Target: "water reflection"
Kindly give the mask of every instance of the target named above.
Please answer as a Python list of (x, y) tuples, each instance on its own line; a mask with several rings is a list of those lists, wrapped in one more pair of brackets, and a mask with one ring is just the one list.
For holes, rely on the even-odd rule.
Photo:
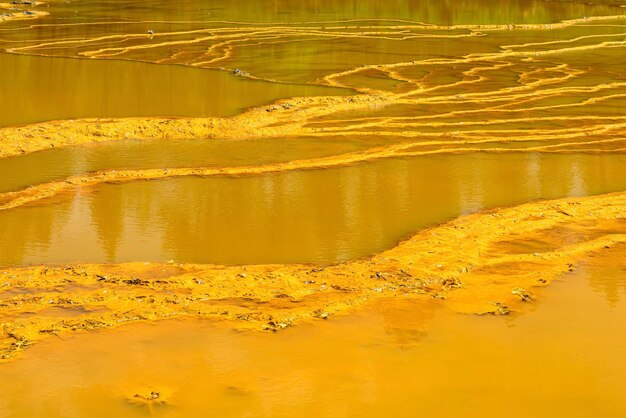
[[(569, 155), (547, 154), (538, 159), (534, 154), (470, 154), (385, 160), (334, 169), (297, 171), (246, 177), (201, 178), (193, 177), (103, 185), (79, 190), (68, 196), (57, 196), (49, 202), (0, 212), (1, 264), (23, 264), (57, 262), (175, 261), (185, 262), (238, 264), (312, 262), (332, 262), (366, 256), (394, 246), (399, 240), (419, 229), (486, 207), (506, 206), (541, 198), (556, 198), (575, 194), (580, 190), (571, 188), (572, 172), (578, 176), (576, 181), (589, 195), (626, 189), (626, 178), (620, 174), (626, 157), (622, 155)], [(529, 166), (540, 172), (538, 186), (536, 177), (528, 177)]]
[[(581, 267), (588, 280), (590, 287), (596, 292), (605, 297), (608, 304), (613, 308), (618, 307), (626, 295), (626, 259), (623, 253), (617, 253), (615, 258), (610, 264), (606, 263), (601, 255), (595, 255), (590, 258), (591, 260), (588, 264)], [(624, 249), (623, 245), (619, 248)]]

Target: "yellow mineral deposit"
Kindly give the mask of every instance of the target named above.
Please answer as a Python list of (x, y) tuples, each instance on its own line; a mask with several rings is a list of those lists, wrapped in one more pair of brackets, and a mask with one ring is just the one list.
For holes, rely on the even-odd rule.
[[(446, 309), (437, 298), (402, 296), (371, 300), (363, 310), (270, 334), (231, 331), (232, 321), (211, 321), (186, 317), (153, 323), (144, 321), (112, 330), (47, 339), (20, 358), (4, 364), (0, 382), (2, 411), (18, 411), (17, 416), (89, 416), (93, 417), (194, 416), (210, 413), (221, 416), (386, 416), (411, 417), (415, 416), (497, 418), (504, 412), (514, 418), (531, 416), (548, 417), (564, 414), (576, 418), (588, 418), (591, 410), (608, 417), (619, 417), (626, 405), (621, 395), (626, 388), (624, 355), (625, 333), (615, 331), (626, 326), (624, 243), (578, 256), (576, 268), (545, 289), (533, 288), (534, 302), (514, 302), (509, 307), (521, 313), (505, 316), (458, 315)], [(242, 302), (231, 300), (232, 306)]]
[(622, 417), (626, 413), (624, 341), (626, 281), (626, 125), (626, 8), (618, 3), (464, 0), (457, 2), (304, 1), (243, 1), (115, 2), (0, 2), (0, 392), (0, 417), (165, 416), (342, 416), (525, 417)]

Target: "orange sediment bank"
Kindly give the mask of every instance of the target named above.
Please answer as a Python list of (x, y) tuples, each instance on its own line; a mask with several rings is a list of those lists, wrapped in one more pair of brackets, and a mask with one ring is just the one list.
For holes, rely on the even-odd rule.
[(166, 138), (179, 139), (192, 138), (247, 139), (295, 135), (302, 134), (301, 124), (311, 117), (324, 112), (329, 106), (336, 111), (357, 108), (359, 103), (366, 107), (385, 100), (379, 96), (360, 95), (340, 99), (336, 97), (311, 97), (282, 100), (272, 105), (253, 108), (236, 116), (228, 118), (136, 118), (68, 120), (47, 122), (18, 127), (10, 127), (0, 128), (0, 158), (23, 154), (56, 147), (133, 138), (143, 139), (150, 138)]
[[(510, 129), (490, 130), (450, 131), (453, 129), (525, 122), (526, 118), (512, 118), (490, 119), (467, 123), (455, 123), (453, 119), (475, 111), (450, 112), (442, 115), (435, 115), (422, 122), (423, 117), (389, 117), (367, 118), (352, 120), (326, 121), (319, 118), (348, 111), (357, 112), (399, 104), (397, 95), (380, 93), (352, 96), (294, 98), (255, 108), (229, 118), (136, 118), (67, 120), (38, 123), (25, 126), (0, 128), (0, 158), (25, 154), (51, 148), (132, 138), (137, 139), (163, 138), (170, 139), (188, 139), (203, 138), (245, 140), (260, 138), (277, 138), (286, 139), (290, 137), (348, 135), (359, 138), (371, 135), (387, 136), (414, 141), (414, 145), (425, 146), (446, 146), (455, 145), (460, 148), (492, 143), (496, 152), (499, 144), (544, 141), (545, 145), (536, 146), (528, 151), (541, 151), (577, 149), (586, 144), (595, 145), (614, 142), (613, 153), (625, 150), (623, 133), (626, 126), (626, 116), (588, 116), (582, 117), (588, 124), (572, 128), (531, 131)], [(541, 122), (555, 122), (567, 120), (566, 116), (542, 117)], [(414, 130), (419, 127), (440, 129), (434, 132), (422, 132)], [(624, 95), (613, 95), (596, 100), (589, 98), (589, 102), (607, 100), (611, 97)], [(400, 148), (409, 149), (411, 145), (403, 144)], [(457, 99), (447, 98), (452, 103)], [(601, 86), (589, 90), (599, 90)]]
[(0, 338), (0, 355), (6, 360), (34, 343), (51, 335), (61, 336), (71, 333), (119, 326), (126, 323), (186, 316), (223, 320), (227, 326), (275, 331), (297, 324), (348, 312), (370, 300), (400, 296), (419, 300), (436, 299), (453, 310), (464, 313), (504, 315), (533, 300), (533, 288), (546, 285), (564, 273), (576, 268), (577, 260), (591, 253), (626, 244), (626, 192), (605, 195), (535, 202), (509, 208), (481, 212), (420, 232), (392, 249), (365, 259), (330, 265), (263, 265), (229, 266), (165, 263), (131, 263), (112, 265), (37, 266), (4, 269), (0, 274), (0, 304), (2, 311)]
[[(181, 316), (221, 320), (228, 326), (275, 331), (300, 323), (346, 313), (370, 300), (401, 296), (419, 302), (434, 299), (460, 313), (505, 315), (533, 301), (533, 288), (546, 285), (569, 270), (585, 255), (626, 244), (626, 191), (607, 195), (537, 202), (470, 215), (418, 233), (388, 251), (363, 259), (331, 265), (262, 265), (228, 266), (166, 263), (87, 264), (0, 268), (0, 357), (6, 359), (49, 335), (60, 336), (139, 321), (150, 321)], [(572, 53), (600, 52), (626, 46), (622, 33), (609, 33), (516, 44), (507, 38), (487, 49), (413, 61), (373, 64), (355, 68), (343, 65), (315, 74), (307, 82), (356, 90), (355, 96), (293, 98), (250, 109), (230, 118), (143, 118), (62, 120), (0, 129), (0, 159), (51, 148), (125, 139), (165, 139), (204, 138), (243, 140), (270, 138), (283, 141), (302, 136), (364, 138), (372, 135), (391, 139), (388, 145), (327, 157), (254, 166), (110, 170), (81, 174), (0, 195), (0, 210), (11, 209), (73, 189), (102, 183), (184, 176), (236, 176), (333, 167), (384, 158), (447, 153), (492, 152), (620, 153), (626, 151), (626, 116), (615, 111), (623, 103), (625, 83), (619, 77), (619, 59), (612, 72), (593, 79), (597, 66), (563, 57), (564, 63), (548, 61)], [(45, 55), (54, 49), (71, 51), (74, 57), (150, 60), (134, 54), (161, 49), (168, 51), (174, 45), (203, 46), (186, 58), (186, 51), (169, 53), (150, 62), (225, 69), (237, 65), (237, 49), (253, 41), (260, 47), (278, 42), (298, 42), (304, 39), (382, 39), (402, 41), (411, 39), (485, 37), (495, 31), (557, 29), (603, 21), (621, 22), (626, 16), (580, 18), (551, 24), (438, 26), (406, 21), (389, 26), (349, 21), (289, 25), (261, 24), (153, 34), (142, 33), (59, 39), (36, 44), (12, 45), (7, 52)], [(23, 13), (14, 19), (39, 17)], [(172, 37), (197, 35), (193, 40)]]

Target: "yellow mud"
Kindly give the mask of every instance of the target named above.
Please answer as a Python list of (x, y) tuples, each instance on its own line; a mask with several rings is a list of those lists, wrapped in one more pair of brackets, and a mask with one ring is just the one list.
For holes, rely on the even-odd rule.
[(25, 126), (0, 128), (0, 136), (4, 139), (0, 143), (0, 158), (57, 147), (130, 138), (178, 138), (254, 139), (303, 134), (301, 124), (309, 117), (328, 112), (323, 110), (330, 107), (336, 110), (344, 110), (354, 108), (357, 103), (367, 106), (383, 99), (376, 96), (365, 96), (361, 95), (340, 100), (334, 97), (317, 98), (313, 97), (284, 100), (272, 105), (255, 108), (231, 118), (137, 118), (68, 120), (33, 124)]
[[(421, 118), (402, 117), (401, 123), (385, 117), (383, 121), (368, 122), (369, 128), (360, 121), (352, 122), (354, 126), (318, 127), (310, 122), (324, 116), (349, 111), (355, 112), (398, 103), (397, 96), (378, 94), (347, 97), (298, 98), (280, 101), (272, 105), (255, 108), (231, 118), (150, 118), (94, 119), (48, 122), (19, 127), (0, 128), (0, 134), (4, 140), (0, 144), (0, 158), (57, 147), (130, 138), (206, 138), (229, 139), (282, 138), (305, 136), (329, 136), (341, 134), (362, 137), (370, 135), (388, 135), (407, 139), (410, 143), (395, 147), (407, 154), (406, 150), (418, 146), (431, 149), (438, 146), (457, 147), (446, 152), (462, 152), (477, 145), (491, 144), (494, 151), (501, 149), (503, 144), (521, 144), (544, 141), (544, 145), (529, 147), (527, 151), (564, 151), (588, 148), (594, 150), (603, 145), (611, 145), (613, 153), (626, 151), (624, 132), (626, 116), (587, 116), (583, 118), (590, 124), (572, 128), (532, 132), (521, 130), (484, 130), (476, 129), (468, 132), (450, 131), (450, 129), (464, 125), (486, 126), (530, 121), (524, 118), (482, 120), (467, 124), (450, 122), (410, 122)], [(431, 126), (442, 130), (435, 132), (380, 130), (384, 126), (401, 126), (407, 129)], [(556, 122), (572, 118), (557, 116), (542, 118), (544, 122)], [(446, 119), (466, 112), (454, 112), (450, 114), (432, 116), (431, 119)], [(385, 153), (391, 155), (401, 155), (391, 146)], [(601, 98), (605, 99), (626, 97), (622, 94)], [(601, 90), (602, 86), (586, 89), (590, 92)], [(454, 103), (453, 99), (448, 98), (448, 103)]]
[(626, 363), (623, 355), (626, 343), (626, 274), (625, 243), (582, 256), (574, 271), (562, 275), (548, 288), (536, 290), (537, 300), (519, 306), (522, 312), (506, 316), (459, 315), (445, 308), (436, 298), (418, 302), (412, 297), (379, 297), (348, 315), (272, 333), (232, 330), (216, 321), (189, 317), (153, 322), (143, 321), (119, 328), (47, 339), (29, 350), (28, 355), (0, 365), (0, 404), (3, 418), (41, 416), (107, 418), (111, 416), (136, 417), (154, 416), (183, 417), (206, 415), (225, 417), (258, 416), (287, 417), (422, 417), (500, 418), (504, 412), (512, 418), (568, 416), (572, 418), (619, 417), (626, 408)]
[(515, 207), (478, 213), (420, 232), (394, 248), (369, 258), (326, 266), (304, 265), (265, 265), (231, 266), (143, 263), (108, 265), (40, 266), (7, 269), (0, 273), (0, 306), (2, 310), (0, 342), (2, 358), (10, 358), (37, 341), (50, 336), (118, 326), (135, 321), (150, 321), (178, 316), (192, 316), (221, 319), (236, 327), (277, 331), (298, 323), (349, 312), (370, 299), (399, 296), (419, 300), (435, 299), (459, 312), (504, 315), (533, 300), (533, 288), (547, 285), (556, 277), (575, 268), (576, 261), (583, 255), (626, 242), (626, 192), (605, 195), (529, 203)]

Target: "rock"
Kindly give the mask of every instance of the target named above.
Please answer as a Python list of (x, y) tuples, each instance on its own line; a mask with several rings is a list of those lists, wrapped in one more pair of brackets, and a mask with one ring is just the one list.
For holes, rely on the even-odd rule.
[(489, 302), (497, 308), (493, 311), (487, 312), (488, 314), (497, 315), (495, 314), (504, 315), (509, 315), (510, 313), (509, 307), (500, 302)]
[(273, 320), (270, 320), (263, 328), (264, 330), (268, 330), (274, 332), (276, 332), (286, 328), (292, 324), (289, 322)]
[(237, 76), (247, 77), (251, 75), (247, 72), (243, 71), (239, 69), (234, 69), (233, 72), (234, 75)]
[(138, 398), (149, 401), (155, 400), (160, 398), (160, 393), (155, 391), (152, 391), (151, 393), (147, 395), (137, 394), (134, 395), (135, 398)]
[(317, 310), (313, 312), (316, 317), (319, 318), (326, 320), (329, 316), (330, 315), (329, 313), (322, 310)]
[(529, 294), (522, 288), (515, 288), (512, 290), (512, 294), (519, 296), (523, 302), (527, 302), (532, 300), (534, 298)]

